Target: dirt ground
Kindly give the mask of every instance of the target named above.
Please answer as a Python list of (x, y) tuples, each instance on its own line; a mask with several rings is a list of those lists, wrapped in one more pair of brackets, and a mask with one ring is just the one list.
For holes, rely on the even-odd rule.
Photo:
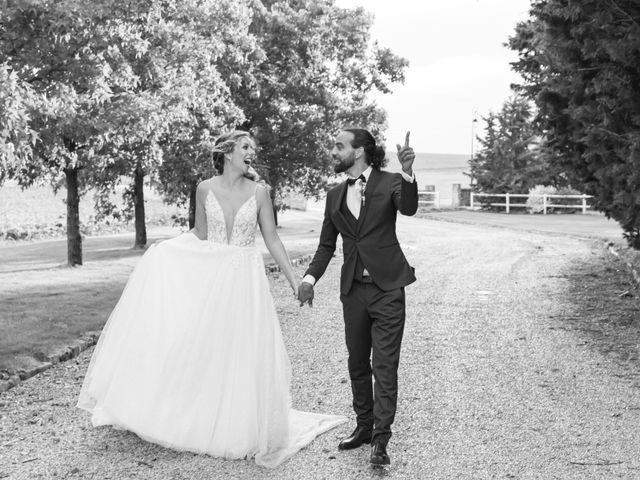
[(609, 253), (603, 241), (411, 218), (399, 220), (400, 239), (409, 260), (418, 271), (418, 281), (407, 289), (407, 322), (401, 359), (399, 408), (390, 445), (392, 468), (379, 471), (369, 467), (367, 448), (342, 453), (336, 450), (337, 440), (353, 427), (340, 306), (337, 293), (340, 259), (335, 259), (318, 285), (313, 309), (301, 309), (285, 294), (286, 286), (282, 278), (274, 283), (274, 295), (293, 369), (292, 394), (295, 408), (347, 415), (352, 422), (323, 435), (276, 470), (264, 470), (249, 461), (230, 461), (168, 450), (148, 443), (127, 432), (91, 427), (88, 416), (74, 407), (91, 351), (26, 381), (0, 396), (0, 478), (17, 479), (90, 478), (193, 479), (419, 479), (639, 479), (640, 361), (639, 293), (622, 261)]

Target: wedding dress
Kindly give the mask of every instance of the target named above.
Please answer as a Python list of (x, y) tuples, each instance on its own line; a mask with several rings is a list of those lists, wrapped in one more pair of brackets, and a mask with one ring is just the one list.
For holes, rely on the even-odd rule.
[(91, 412), (93, 425), (111, 425), (131, 431), (144, 439), (167, 447), (231, 459), (255, 457), (257, 465), (275, 467), (307, 445), (318, 435), (345, 421), (343, 417), (292, 410), (289, 391), (291, 371), (261, 254), (254, 244), (257, 225), (257, 209), (255, 193), (238, 210), (231, 228), (227, 228), (222, 210), (213, 192), (209, 191), (205, 204), (209, 238), (203, 242), (190, 232), (151, 246), (137, 264), (97, 343), (79, 396), (78, 407)]

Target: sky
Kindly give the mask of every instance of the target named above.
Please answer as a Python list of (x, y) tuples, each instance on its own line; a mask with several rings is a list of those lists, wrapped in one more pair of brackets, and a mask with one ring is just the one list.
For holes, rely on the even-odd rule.
[(336, 0), (337, 6), (350, 8), (361, 6), (375, 15), (371, 38), (411, 62), (405, 73), (405, 83), (392, 86), (393, 94), (373, 97), (388, 113), (387, 147), (392, 148), (397, 143), (403, 143), (406, 131), (411, 130), (411, 144), (416, 152), (468, 154), (479, 148), (476, 141), (472, 148), (472, 138), (477, 134), (481, 134), (484, 123), (481, 117), (500, 110), (504, 102), (511, 95), (510, 84), (519, 82), (519, 78), (510, 68), (509, 62), (517, 60), (517, 54), (503, 45), (513, 33), (516, 24), (528, 18), (530, 0)]

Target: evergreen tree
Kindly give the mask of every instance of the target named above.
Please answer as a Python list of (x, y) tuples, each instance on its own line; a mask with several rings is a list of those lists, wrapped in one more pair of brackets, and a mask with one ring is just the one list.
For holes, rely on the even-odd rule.
[(549, 163), (548, 156), (540, 147), (540, 138), (533, 124), (534, 110), (530, 102), (520, 96), (514, 96), (505, 102), (500, 112), (490, 114), (483, 119), (486, 123), (484, 136), (478, 138), (481, 147), (477, 155), (469, 161), (471, 182), (476, 192), (495, 193), (528, 193), (529, 189), (536, 185), (561, 185), (564, 181), (563, 175)]
[(640, 249), (640, 3), (636, 0), (599, 1), (595, 0), (545, 0), (533, 2), (529, 20), (518, 25), (515, 34), (509, 41), (510, 48), (519, 53), (519, 60), (512, 66), (525, 79), (518, 89), (535, 102), (539, 110), (536, 122), (545, 138), (545, 144), (573, 187), (595, 197), (594, 207), (620, 223), (630, 244)]

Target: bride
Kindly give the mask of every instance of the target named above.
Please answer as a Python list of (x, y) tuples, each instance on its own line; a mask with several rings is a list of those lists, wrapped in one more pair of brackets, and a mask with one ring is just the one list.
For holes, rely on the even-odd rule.
[(255, 157), (255, 143), (248, 132), (236, 131), (218, 138), (214, 152), (214, 161), (220, 175), (200, 183), (197, 190), (195, 228), (191, 231), (150, 247), (139, 261), (103, 330), (90, 362), (79, 397), (78, 406), (90, 412), (93, 426), (111, 425), (131, 431), (144, 439), (167, 447), (231, 459), (254, 458), (257, 465), (275, 467), (307, 445), (318, 435), (342, 423), (345, 418), (298, 411), (291, 408), (289, 388), (291, 371), (261, 254), (253, 243), (258, 224), (266, 245), (295, 292), (297, 281), (287, 254), (277, 234), (269, 191), (250, 178), (249, 169)]

